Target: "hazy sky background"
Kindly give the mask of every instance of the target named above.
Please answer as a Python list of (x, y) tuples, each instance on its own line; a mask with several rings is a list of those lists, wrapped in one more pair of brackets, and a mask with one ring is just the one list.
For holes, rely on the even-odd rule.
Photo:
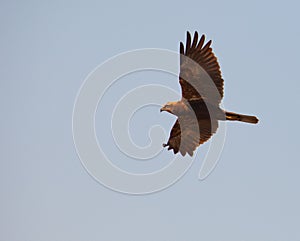
[[(201, 240), (206, 241), (265, 241), (300, 240), (300, 213), (299, 102), (300, 81), (299, 76), (300, 37), (299, 14), (300, 4), (296, 1), (146, 1), (22, 1), (0, 1), (0, 95), (1, 101), (0, 150), (0, 241), (90, 241), (94, 240), (163, 241)], [(107, 59), (124, 51), (140, 48), (163, 48), (178, 51), (179, 41), (183, 41), (187, 30), (205, 33), (213, 42), (213, 48), (220, 62), (225, 83), (225, 94), (224, 103), (228, 110), (257, 115), (261, 121), (257, 126), (235, 123), (228, 123), (226, 143), (218, 166), (205, 181), (198, 181), (197, 176), (207, 145), (199, 150), (198, 157), (191, 169), (179, 182), (164, 191), (144, 196), (131, 196), (114, 192), (97, 183), (83, 168), (73, 145), (71, 121), (74, 101), (79, 88), (90, 71)], [(148, 129), (138, 123), (151, 120), (150, 116), (156, 116), (155, 121), (169, 128), (174, 118), (152, 108), (136, 116), (133, 134), (138, 142), (145, 144)], [(179, 90), (177, 79), (166, 74), (145, 72), (131, 75), (137, 84), (163, 83)], [(115, 89), (119, 94), (129, 89), (126, 82), (131, 76), (126, 76)], [(115, 152), (109, 136), (104, 136), (107, 140), (107, 152)], [(122, 168), (127, 168), (126, 162), (134, 162), (125, 157), (119, 163)], [(116, 99), (112, 87), (107, 103)], [(97, 120), (101, 123), (103, 113), (97, 113)]]

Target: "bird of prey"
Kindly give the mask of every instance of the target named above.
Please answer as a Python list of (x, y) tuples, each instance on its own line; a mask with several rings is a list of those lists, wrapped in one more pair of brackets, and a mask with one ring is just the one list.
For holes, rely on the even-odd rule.
[(223, 94), (223, 85), (224, 81), (222, 78), (219, 64), (216, 57), (212, 51), (211, 44), (211, 40), (205, 44), (205, 36), (203, 35), (198, 40), (198, 32), (194, 33), (193, 41), (191, 41), (191, 34), (187, 32), (186, 46), (180, 41), (180, 67), (179, 82), (181, 86), (182, 93), (182, 97), (180, 101), (173, 102), (169, 102), (160, 109), (160, 111), (166, 111), (175, 115), (177, 119), (170, 133), (169, 141), (162, 146), (168, 147), (168, 150), (173, 150), (174, 154), (179, 152), (184, 156), (188, 153), (191, 157), (196, 148), (200, 145), (209, 140), (216, 131), (218, 127), (218, 121), (223, 120), (238, 121), (250, 123), (254, 124), (258, 123), (258, 119), (254, 116), (244, 115), (225, 111), (219, 107)]

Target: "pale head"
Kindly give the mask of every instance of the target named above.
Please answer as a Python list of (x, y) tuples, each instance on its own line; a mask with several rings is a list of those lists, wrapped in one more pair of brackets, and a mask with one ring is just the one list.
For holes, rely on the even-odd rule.
[(184, 114), (189, 109), (183, 101), (177, 101), (173, 102), (168, 102), (160, 109), (161, 113), (162, 111), (166, 111), (177, 116)]

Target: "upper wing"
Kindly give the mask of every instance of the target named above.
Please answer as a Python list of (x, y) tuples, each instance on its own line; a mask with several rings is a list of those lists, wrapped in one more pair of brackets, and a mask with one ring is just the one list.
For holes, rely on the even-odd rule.
[[(170, 136), (167, 144), (164, 144), (164, 147), (168, 146), (168, 150), (173, 149), (174, 154), (180, 152), (184, 157), (188, 153), (191, 157), (195, 149), (200, 145), (209, 140), (211, 136), (215, 133), (218, 127), (218, 121), (216, 120), (204, 119), (206, 120), (195, 120), (197, 119), (192, 117), (186, 116), (182, 117), (179, 117), (176, 121), (170, 133)], [(200, 136), (199, 134), (200, 131)]]
[(180, 42), (180, 75), (179, 79), (182, 90), (182, 97), (188, 100), (195, 99), (203, 99), (213, 104), (219, 104), (223, 96), (223, 84), (224, 82), (221, 75), (220, 67), (218, 63), (217, 59), (212, 51), (211, 44), (211, 40), (204, 45), (205, 37), (203, 34), (198, 42), (198, 34), (199, 33), (195, 32), (193, 41), (191, 44), (191, 36), (189, 32), (187, 32), (187, 37), (185, 49), (182, 42)]

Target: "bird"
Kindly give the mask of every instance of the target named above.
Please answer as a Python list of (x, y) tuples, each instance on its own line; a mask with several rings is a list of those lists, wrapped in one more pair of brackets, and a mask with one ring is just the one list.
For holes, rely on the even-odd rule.
[(197, 147), (210, 139), (213, 134), (218, 130), (218, 121), (239, 121), (253, 124), (257, 124), (259, 120), (256, 116), (245, 115), (226, 111), (221, 108), (220, 104), (224, 94), (224, 82), (217, 58), (213, 52), (211, 47), (212, 41), (205, 42), (205, 35), (203, 34), (200, 39), (197, 31), (194, 32), (193, 41), (190, 32), (187, 32), (185, 47), (180, 41), (180, 66), (179, 81), (181, 88), (182, 95), (181, 100), (172, 102), (167, 102), (159, 111), (165, 111), (177, 116), (176, 121), (171, 130), (167, 143), (163, 143), (163, 147), (168, 147), (168, 150), (173, 150), (174, 154), (180, 153), (183, 157), (187, 154), (192, 156)]

